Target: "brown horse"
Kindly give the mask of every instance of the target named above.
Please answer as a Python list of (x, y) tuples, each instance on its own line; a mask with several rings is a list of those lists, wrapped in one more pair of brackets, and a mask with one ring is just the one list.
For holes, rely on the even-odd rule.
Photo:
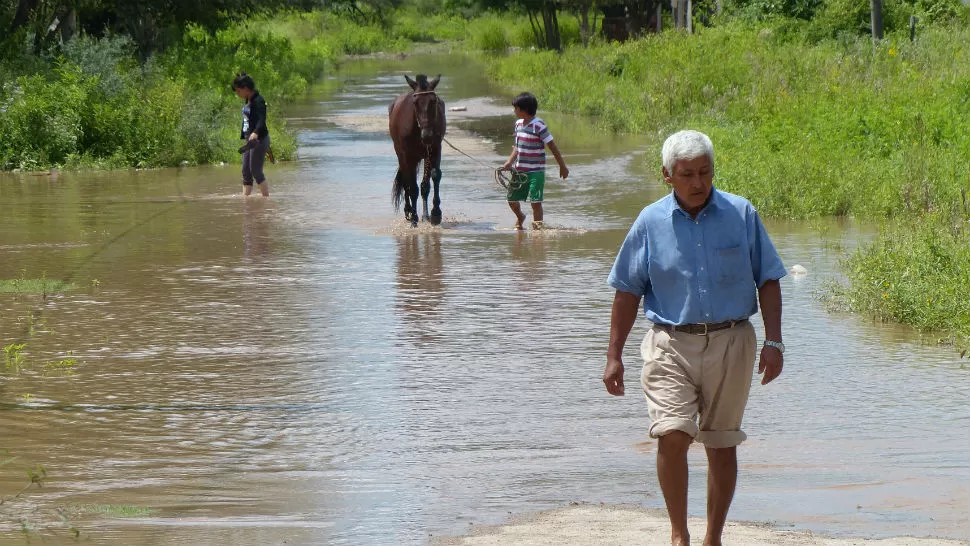
[[(399, 164), (392, 191), (392, 202), (398, 210), (403, 194), (405, 218), (414, 226), (418, 224), (417, 203), (419, 192), (417, 180), (417, 167), (423, 162), (424, 167), (420, 190), (423, 201), (423, 219), (437, 225), (441, 223), (442, 213), (440, 207), (439, 188), (441, 177), (440, 163), (442, 140), (446, 132), (445, 104), (434, 91), (440, 80), (440, 74), (429, 82), (425, 75), (417, 75), (415, 81), (405, 74), (405, 79), (411, 88), (409, 92), (396, 98), (389, 107), (389, 129)], [(428, 210), (428, 200), (432, 179), (434, 188), (433, 205), (430, 216)]]

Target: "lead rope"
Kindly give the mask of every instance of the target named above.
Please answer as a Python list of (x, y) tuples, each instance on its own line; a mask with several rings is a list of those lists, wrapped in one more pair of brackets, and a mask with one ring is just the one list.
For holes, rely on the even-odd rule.
[(495, 168), (464, 152), (451, 143), (445, 138), (441, 139), (450, 147), (457, 152), (493, 172), (493, 180), (507, 191), (515, 191), (522, 187), (527, 181), (527, 177), (523, 173), (519, 173), (514, 167), (504, 168), (506, 167)]

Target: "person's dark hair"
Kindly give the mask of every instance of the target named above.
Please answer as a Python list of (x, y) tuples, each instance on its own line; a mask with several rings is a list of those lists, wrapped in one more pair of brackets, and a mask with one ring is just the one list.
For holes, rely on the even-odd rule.
[(237, 73), (232, 83), (232, 89), (234, 90), (242, 88), (255, 89), (255, 84), (251, 76), (250, 76), (244, 72), (239, 72), (241, 73)]
[(519, 94), (513, 101), (512, 105), (526, 112), (531, 116), (535, 116), (537, 111), (538, 105), (536, 97), (532, 94), (528, 92)]

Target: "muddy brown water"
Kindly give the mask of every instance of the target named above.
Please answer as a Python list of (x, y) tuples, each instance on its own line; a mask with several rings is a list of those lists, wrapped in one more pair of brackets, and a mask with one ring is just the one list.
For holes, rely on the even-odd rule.
[[(619, 243), (638, 209), (664, 192), (641, 156), (646, 138), (597, 136), (587, 119), (545, 115), (571, 166), (570, 180), (549, 182), (546, 209), (550, 232), (520, 234), (488, 169), (448, 149), (442, 162), (444, 227), (408, 229), (389, 203), (395, 159), (380, 122), (390, 99), (403, 88), (403, 71), (442, 72), (441, 96), (467, 111), (450, 114), (453, 142), (494, 167), (507, 157), (512, 119), (504, 94), (488, 86), (479, 67), (458, 56), (421, 56), (401, 61), (369, 60), (352, 63), (339, 75), (340, 90), (312, 97), (288, 111), (300, 141), (300, 160), (269, 167), (272, 198), (239, 198), (238, 166), (0, 177), (0, 278), (41, 277), (70, 280), (78, 289), (49, 297), (0, 294), (0, 344), (26, 343), (22, 370), (6, 369), (0, 384), (0, 446), (18, 459), (0, 468), (0, 488), (9, 497), (26, 484), (25, 469), (44, 465), (45, 483), (0, 506), (0, 542), (23, 543), (22, 522), (48, 541), (68, 537), (59, 510), (92, 544), (422, 544), (432, 535), (461, 534), (472, 523), (497, 523), (509, 515), (584, 501), (661, 506), (644, 400), (637, 393), (639, 323), (627, 348), (628, 396), (608, 397), (600, 383), (612, 295), (604, 282)], [(745, 425), (750, 440), (741, 448), (741, 480), (730, 517), (843, 536), (918, 535), (970, 539), (970, 373), (956, 354), (902, 329), (827, 311), (815, 295), (837, 275), (838, 245), (851, 247), (867, 237), (867, 229), (838, 222), (768, 223), (786, 265), (802, 264), (809, 274), (784, 278), (786, 371), (775, 385), (753, 388)], [(703, 515), (703, 451), (691, 453), (691, 513)], [(69, 357), (77, 360), (70, 375), (52, 365)]]

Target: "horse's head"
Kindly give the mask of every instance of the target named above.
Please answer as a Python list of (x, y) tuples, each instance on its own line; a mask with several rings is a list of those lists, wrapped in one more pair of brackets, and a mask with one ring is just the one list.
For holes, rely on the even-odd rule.
[(442, 126), (443, 116), (440, 105), (440, 100), (434, 90), (440, 80), (440, 74), (429, 82), (426, 75), (418, 74), (415, 81), (405, 74), (405, 78), (412, 90), (410, 99), (413, 103), (416, 122), (421, 131), (421, 139), (427, 141), (437, 134), (443, 137), (443, 131), (439, 128)]

